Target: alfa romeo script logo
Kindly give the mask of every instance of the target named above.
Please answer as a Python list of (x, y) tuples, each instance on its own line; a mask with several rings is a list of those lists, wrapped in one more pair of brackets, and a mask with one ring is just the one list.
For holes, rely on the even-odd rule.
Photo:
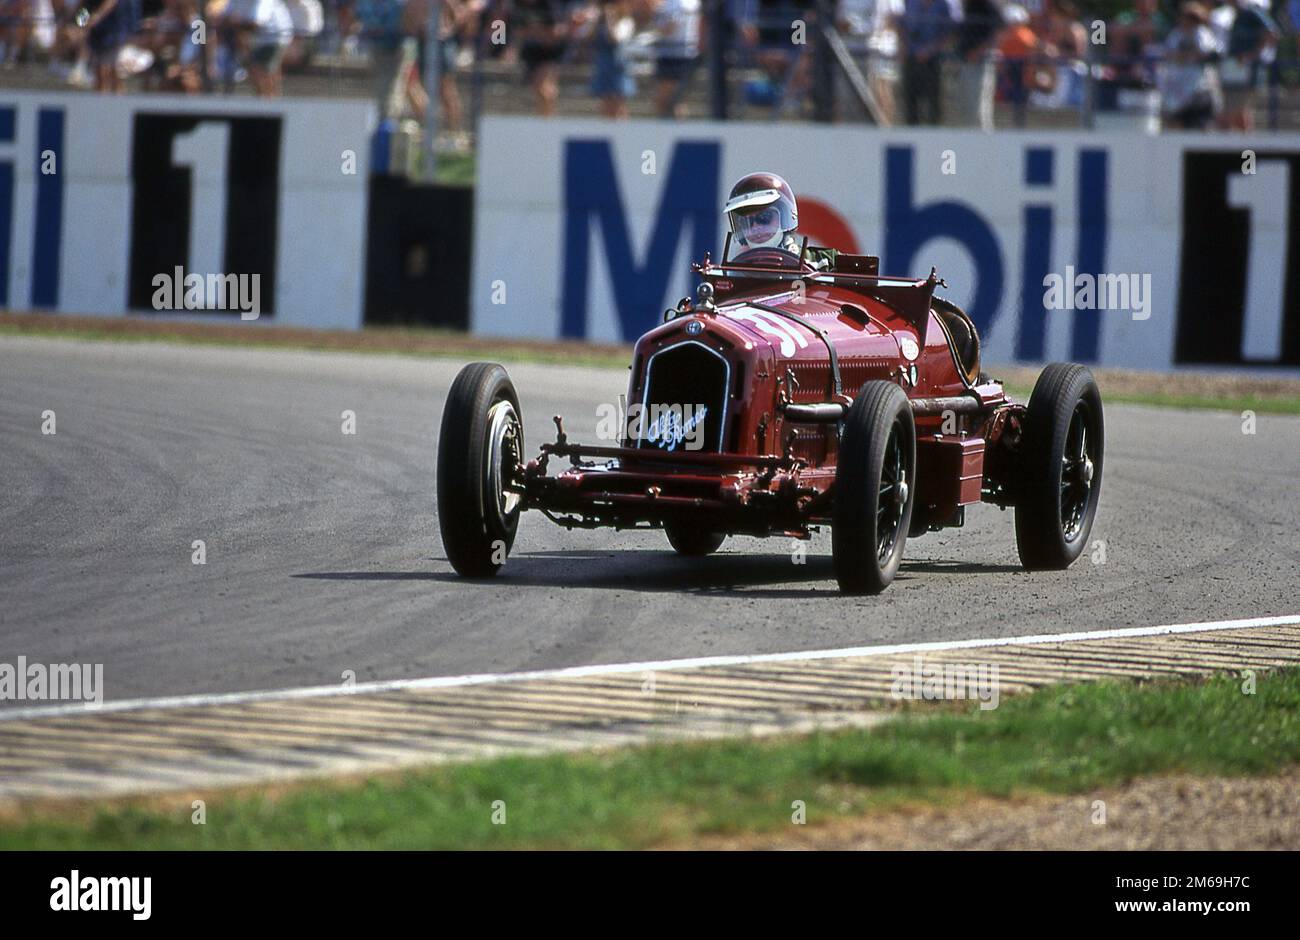
[(663, 409), (660, 413), (647, 427), (646, 439), (655, 443), (658, 447), (671, 451), (676, 449), (703, 422), (708, 410), (707, 406), (702, 405), (683, 420), (682, 410), (674, 407)]

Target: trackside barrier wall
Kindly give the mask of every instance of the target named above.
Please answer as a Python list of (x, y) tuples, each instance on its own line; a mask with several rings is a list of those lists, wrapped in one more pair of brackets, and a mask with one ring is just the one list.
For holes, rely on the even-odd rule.
[(471, 297), (471, 329), (482, 335), (629, 341), (660, 321), (664, 309), (692, 290), (689, 261), (721, 250), (726, 227), (720, 208), (732, 181), (759, 168), (784, 174), (799, 196), (801, 228), (815, 243), (881, 255), (884, 273), (921, 276), (934, 264), (950, 286), (946, 295), (970, 311), (984, 337), (986, 362), (1031, 363), (1064, 359), (1121, 367), (1168, 370), (1184, 366), (1300, 367), (1300, 136), (1167, 135), (819, 127), (771, 124), (567, 121), (488, 116), (481, 125)]
[(287, 99), (273, 100), (0, 92), (0, 308), (117, 316), (129, 312), (218, 321), (242, 315), (238, 308), (157, 312), (158, 275), (259, 275), (259, 323), (357, 329), (362, 323), (370, 149), (375, 107), (367, 101)]

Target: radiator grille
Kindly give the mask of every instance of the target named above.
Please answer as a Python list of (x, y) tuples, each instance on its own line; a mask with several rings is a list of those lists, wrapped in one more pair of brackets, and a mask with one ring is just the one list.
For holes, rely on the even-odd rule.
[(648, 362), (637, 446), (708, 453), (721, 452), (730, 383), (730, 365), (721, 354), (697, 342), (683, 342), (655, 353)]

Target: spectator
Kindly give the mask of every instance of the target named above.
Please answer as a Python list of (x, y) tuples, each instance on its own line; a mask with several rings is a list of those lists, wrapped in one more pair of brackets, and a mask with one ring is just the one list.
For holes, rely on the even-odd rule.
[(324, 27), (324, 12), (320, 0), (284, 0), (294, 28), (292, 40), (284, 54), (284, 66), (292, 69), (303, 67), (309, 63), (316, 51), (316, 46)]
[(48, 53), (54, 45), (57, 31), (51, 0), (0, 0), (0, 65), (25, 62), (31, 59), (35, 52)]
[(293, 21), (284, 0), (231, 0), (226, 9), (227, 23), (234, 28), (240, 49), (246, 50), (249, 76), (259, 97), (272, 97), (281, 95), (281, 68), (284, 52), (293, 39)]
[(241, 35), (226, 15), (233, 0), (208, 0), (203, 9), (209, 35), (207, 68), (223, 94), (232, 94), (236, 85), (247, 78), (247, 70), (240, 65), (241, 47)]
[(1289, 0), (1289, 4), (1287, 10), (1291, 28), (1293, 33), (1296, 47), (1296, 59), (1300, 61), (1300, 0)]
[(354, 0), (352, 10), (369, 51), (375, 95), (381, 122), (387, 118), (391, 109), (394, 82), (400, 77), (398, 73), (402, 58), (403, 20), (405, 0)]
[(1218, 42), (1208, 26), (1209, 12), (1198, 0), (1187, 0), (1181, 7), (1177, 24), (1166, 38), (1160, 76), (1161, 106), (1164, 126), (1179, 129), (1205, 129), (1213, 123), (1223, 104), (1215, 64), (1220, 50)]
[(895, 120), (895, 88), (898, 83), (898, 37), (893, 25), (903, 11), (902, 0), (842, 0), (839, 7), (838, 27), (845, 36), (846, 44), (852, 53), (865, 59), (867, 80), (883, 119), (888, 124)]
[(1051, 71), (1051, 90), (1040, 103), (1046, 107), (1061, 108), (1082, 106), (1088, 41), (1087, 32), (1078, 18), (1076, 9), (1071, 0), (1045, 0), (1039, 33), (1045, 42), (1043, 51), (1050, 60), (1042, 66)]
[(57, 46), (59, 22), (55, 12), (53, 0), (29, 0), (28, 9), (31, 16), (31, 29), (28, 41), (28, 51), (35, 49), (43, 56), (52, 55)]
[(745, 89), (746, 99), (753, 104), (776, 107), (781, 112), (799, 104), (810, 83), (810, 57), (805, 54), (812, 41), (815, 17), (814, 0), (733, 0), (729, 5), (729, 26), (734, 28), (742, 56), (741, 64), (756, 65), (764, 72), (763, 76), (747, 83)]
[(335, 35), (334, 42), (339, 53), (345, 59), (357, 58), (359, 48), (359, 34), (362, 28), (356, 16), (355, 0), (332, 0), (325, 8), (327, 23), (332, 23)]
[(56, 21), (55, 42), (52, 52), (53, 59), (52, 70), (63, 78), (69, 85), (88, 88), (93, 87), (93, 77), (89, 70), (89, 52), (84, 41), (83, 29), (75, 22), (80, 5), (80, 0), (55, 0), (54, 12)]
[(635, 31), (627, 0), (597, 0), (582, 16), (591, 29), (590, 35), (594, 48), (591, 94), (601, 100), (602, 113), (607, 117), (621, 119), (628, 117), (627, 101), (635, 92), (635, 84), (628, 70), (627, 47)]
[(728, 39), (747, 56), (758, 46), (757, 9), (757, 0), (723, 0)]
[(513, 54), (513, 47), (507, 49), (506, 34), (502, 30), (510, 20), (510, 8), (513, 0), (477, 0), (478, 11), (463, 23), (461, 28), (462, 62), (466, 57), (470, 59), (465, 65), (479, 59), (508, 59), (508, 54)]
[(1008, 4), (1003, 11), (1006, 24), (999, 41), (999, 51), (1002, 61), (999, 73), (998, 97), (1013, 106), (1015, 125), (1024, 126), (1030, 93), (1036, 91), (1050, 91), (1054, 83), (1054, 74), (1037, 66), (1036, 59), (1053, 52), (1031, 25), (1029, 12), (1023, 7), (1016, 4)]
[(556, 65), (563, 55), (569, 28), (560, 0), (515, 0), (508, 26), (520, 43), (520, 58), (524, 65), (526, 78), (534, 92), (538, 114), (549, 117), (554, 115), (558, 91)]
[(993, 98), (996, 81), (993, 55), (1004, 24), (1001, 11), (995, 0), (965, 0), (962, 21), (957, 25), (954, 52), (958, 60), (957, 83), (957, 100), (960, 111), (960, 123), (977, 126), (986, 131), (993, 130)]
[(16, 64), (25, 59), (31, 27), (28, 0), (0, 0), (0, 67)]
[[(443, 128), (459, 132), (462, 122), (462, 109), (456, 75), (456, 64), (462, 30), (478, 16), (482, 5), (475, 0), (441, 0), (439, 28), (439, 51), (440, 57), (439, 98)], [(402, 21), (405, 35), (415, 38), (417, 53), (414, 75), (408, 76), (407, 96), (417, 114), (423, 115), (425, 102), (424, 77), (429, 54), (427, 39), (429, 0), (408, 0)]]
[(662, 118), (682, 116), (680, 89), (694, 68), (699, 54), (701, 20), (700, 11), (700, 0), (657, 0), (653, 7), (655, 74), (655, 106), (657, 115)]
[(1043, 33), (1048, 43), (1055, 47), (1060, 57), (1070, 59), (1082, 59), (1087, 55), (1088, 33), (1079, 19), (1078, 10), (1072, 0), (1045, 0), (1043, 18), (1044, 22)]
[[(1274, 14), (1272, 8), (1272, 0), (1249, 0), (1250, 4), (1254, 6), (1273, 26), (1275, 31), (1275, 40), (1264, 48), (1259, 58), (1260, 85), (1267, 84), (1274, 80), (1273, 68), (1284, 31), (1279, 21), (1279, 17)], [(1210, 28), (1214, 30), (1213, 13), (1211, 13)], [(1277, 0), (1280, 14), (1283, 0)]]
[(904, 0), (904, 9), (899, 21), (899, 32), (903, 55), (903, 84), (905, 121), (909, 125), (942, 123), (942, 60), (953, 39), (957, 19), (947, 0)]
[[(758, 0), (759, 61), (773, 85), (778, 113), (797, 110), (811, 86), (812, 68), (812, 56), (808, 54), (812, 44), (816, 18), (816, 0)], [(797, 44), (794, 39), (801, 23), (802, 42)]]
[(1220, 69), (1224, 103), (1219, 125), (1224, 129), (1246, 131), (1253, 130), (1256, 91), (1264, 74), (1260, 66), (1265, 59), (1265, 53), (1277, 45), (1278, 29), (1269, 16), (1247, 0), (1229, 0), (1211, 16), (1211, 23), (1216, 27), (1217, 39), (1225, 54)]
[(123, 47), (134, 33), (139, 20), (138, 0), (87, 0), (87, 18), (79, 24), (81, 31), (79, 35), (89, 52), (95, 90), (119, 93), (124, 89), (117, 67), (117, 59)]
[(202, 48), (193, 25), (201, 20), (196, 0), (165, 0), (164, 8), (157, 16), (141, 24), (141, 35), (136, 39), (154, 56), (153, 73), (159, 89), (193, 94), (202, 90)]
[(1114, 51), (1111, 56), (1111, 76), (1116, 85), (1127, 88), (1150, 88), (1156, 84), (1155, 64), (1161, 53), (1163, 43), (1170, 29), (1169, 23), (1159, 8), (1157, 0), (1136, 0), (1134, 9), (1121, 13), (1110, 25), (1107, 46)]

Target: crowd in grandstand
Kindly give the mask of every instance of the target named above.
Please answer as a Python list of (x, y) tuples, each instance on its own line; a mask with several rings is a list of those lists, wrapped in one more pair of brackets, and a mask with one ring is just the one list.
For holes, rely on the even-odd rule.
[[(725, 41), (731, 64), (747, 70), (742, 92), (746, 103), (785, 112), (805, 107), (817, 74), (812, 64), (819, 9), (832, 13), (836, 33), (880, 114), (895, 123), (993, 126), (995, 101), (1008, 104), (1019, 119), (1027, 107), (1080, 107), (1086, 94), (1100, 110), (1142, 97), (1155, 102), (1166, 127), (1249, 129), (1258, 91), (1267, 82), (1300, 85), (1300, 0), (1134, 0), (1043, 0), (725, 0)], [(245, 81), (258, 95), (279, 95), (284, 71), (307, 67), (320, 54), (369, 67), (382, 110), (422, 114), (431, 0), (0, 0), (0, 70), (26, 64), (49, 68), (73, 84), (117, 92), (125, 86), (185, 92), (228, 92)], [(560, 73), (567, 64), (586, 64), (590, 94), (611, 119), (628, 115), (628, 101), (644, 93), (660, 116), (680, 116), (686, 87), (708, 80), (708, 0), (440, 0), (440, 110), (446, 127), (463, 124), (458, 78), (477, 62), (517, 66), (541, 115), (556, 113)]]

